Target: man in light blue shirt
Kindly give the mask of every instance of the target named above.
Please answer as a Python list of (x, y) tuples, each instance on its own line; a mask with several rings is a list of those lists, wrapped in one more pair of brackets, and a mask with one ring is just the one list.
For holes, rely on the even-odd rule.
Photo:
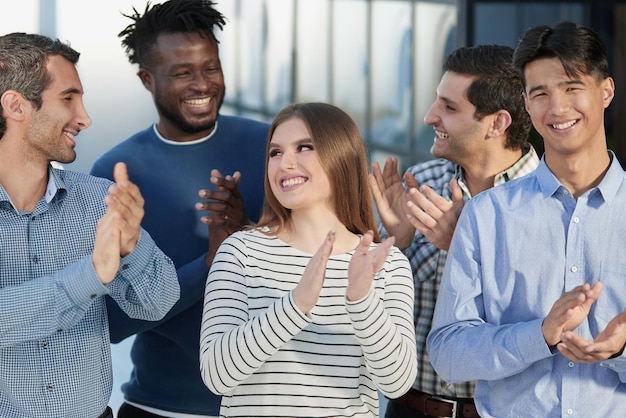
[(112, 410), (107, 407), (112, 387), (111, 358), (105, 295), (109, 295), (131, 317), (149, 320), (161, 319), (178, 299), (179, 287), (173, 262), (161, 252), (147, 232), (139, 227), (144, 213), (142, 197), (137, 186), (130, 182), (123, 164), (115, 166), (115, 182), (53, 167), (51, 162), (70, 163), (75, 159), (75, 137), (92, 123), (83, 105), (83, 89), (75, 66), (80, 54), (66, 44), (36, 34), (12, 33), (0, 37), (0, 417), (23, 418), (113, 418)]
[(514, 65), (522, 78), (526, 108), (536, 129), (543, 138), (545, 153), (536, 172), (478, 195), (467, 203), (457, 225), (447, 261), (427, 347), (434, 368), (448, 382), (477, 380), (475, 399), (480, 417), (622, 417), (626, 398), (626, 358), (622, 355), (626, 339), (626, 293), (623, 249), (626, 245), (626, 223), (622, 220), (626, 201), (626, 176), (614, 154), (607, 149), (603, 113), (614, 97), (615, 84), (609, 75), (605, 49), (598, 37), (591, 29), (565, 21), (553, 27), (541, 26), (529, 29), (522, 37), (514, 55)]

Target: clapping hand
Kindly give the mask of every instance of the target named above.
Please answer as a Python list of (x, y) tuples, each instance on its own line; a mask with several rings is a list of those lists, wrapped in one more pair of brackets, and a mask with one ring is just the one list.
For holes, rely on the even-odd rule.
[(374, 162), (372, 166), (372, 173), (369, 177), (370, 183), (370, 187), (381, 220), (385, 228), (389, 234), (396, 237), (396, 243), (401, 249), (409, 246), (412, 240), (415, 230), (407, 218), (407, 192), (402, 183), (398, 170), (398, 159), (390, 157), (386, 160), (382, 172), (378, 162)]
[(144, 200), (137, 186), (129, 181), (125, 163), (117, 163), (114, 168), (114, 177), (115, 183), (109, 187), (109, 193), (105, 198), (107, 209), (105, 213), (99, 220), (97, 225), (92, 260), (95, 270), (102, 283), (106, 284), (113, 280), (119, 268), (120, 259), (133, 251), (139, 239), (140, 233), (140, 224), (144, 214)]
[(211, 183), (216, 186), (216, 190), (202, 189), (198, 192), (199, 197), (206, 200), (195, 204), (196, 210), (203, 211), (210, 211), (207, 215), (201, 217), (201, 222), (207, 224), (209, 229), (209, 239), (207, 255), (205, 259), (207, 266), (211, 265), (214, 256), (219, 246), (225, 238), (245, 225), (249, 223), (246, 213), (243, 198), (238, 189), (241, 178), (241, 174), (237, 171), (232, 175), (223, 176), (219, 170), (213, 169), (211, 172)]
[(346, 296), (348, 300), (353, 301), (361, 299), (367, 295), (372, 285), (374, 277), (380, 269), (386, 259), (389, 252), (395, 241), (394, 237), (389, 238), (372, 250), (369, 249), (373, 241), (373, 233), (369, 231), (361, 237), (359, 244), (352, 257), (348, 269), (348, 284), (346, 292)]
[(456, 180), (457, 179), (453, 179), (450, 184), (452, 195), (452, 202), (439, 195), (431, 188), (426, 186), (418, 187), (410, 186), (407, 214), (410, 224), (424, 235), (433, 245), (442, 250), (448, 250), (450, 245), (457, 221), (464, 206), (463, 194), (461, 189)]

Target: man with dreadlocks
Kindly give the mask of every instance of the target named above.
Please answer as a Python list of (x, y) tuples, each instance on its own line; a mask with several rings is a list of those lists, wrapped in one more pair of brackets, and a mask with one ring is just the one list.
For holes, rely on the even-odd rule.
[[(144, 227), (176, 265), (181, 289), (181, 299), (161, 322), (133, 321), (111, 300), (107, 303), (112, 343), (116, 343), (136, 333), (131, 352), (134, 367), (129, 381), (122, 385), (125, 401), (117, 417), (197, 417), (218, 416), (221, 399), (209, 391), (201, 380), (199, 364), (199, 340), (205, 283), (213, 256), (223, 239), (249, 221), (256, 221), (262, 205), (265, 145), (268, 129), (267, 124), (238, 117), (220, 115), (219, 110), (224, 99), (225, 87), (214, 30), (222, 28), (226, 21), (209, 0), (170, 0), (161, 4), (147, 5), (143, 15), (134, 10), (128, 17), (134, 21), (119, 34), (130, 62), (139, 66), (138, 75), (145, 88), (151, 92), (158, 114), (158, 121), (119, 144), (105, 154), (94, 164), (91, 174), (104, 177), (112, 177), (114, 162), (122, 161), (127, 164), (129, 175), (142, 191), (145, 202)], [(196, 210), (207, 211), (206, 216), (198, 216)]]

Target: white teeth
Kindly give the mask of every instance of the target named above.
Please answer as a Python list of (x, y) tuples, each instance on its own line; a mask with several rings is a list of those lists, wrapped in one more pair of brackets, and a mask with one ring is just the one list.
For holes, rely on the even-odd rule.
[(437, 137), (443, 139), (447, 139), (449, 135), (446, 133), (436, 130), (435, 129), (435, 133)]
[(208, 98), (200, 99), (193, 99), (185, 100), (184, 103), (185, 103), (192, 106), (204, 106), (210, 103), (211, 99), (209, 96)]
[(73, 140), (74, 139), (74, 135), (72, 133), (68, 132), (64, 132), (65, 135), (69, 138)]
[(562, 129), (566, 129), (572, 126), (576, 123), (576, 120), (572, 120), (572, 121), (564, 123), (558, 124), (552, 124), (552, 126), (553, 128), (561, 130)]
[(299, 184), (303, 184), (305, 181), (305, 179), (304, 179), (300, 177), (296, 178), (293, 178), (287, 179), (282, 182), (282, 187), (290, 187)]

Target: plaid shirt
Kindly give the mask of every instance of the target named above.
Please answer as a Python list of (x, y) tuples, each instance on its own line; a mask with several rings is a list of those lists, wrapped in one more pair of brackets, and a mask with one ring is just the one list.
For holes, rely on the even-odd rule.
[[(419, 368), (417, 378), (412, 387), (417, 390), (434, 395), (440, 395), (459, 398), (473, 398), (474, 382), (469, 382), (454, 384), (448, 384), (437, 375), (430, 362), (426, 348), (427, 335), (431, 328), (436, 299), (447, 256), (447, 251), (440, 250), (429, 242), (425, 236), (416, 231), (413, 241), (404, 251), (410, 262), (414, 277), (415, 291), (414, 319), (416, 335), (416, 345)], [(441, 196), (451, 199), (450, 182), (453, 178), (457, 179), (467, 201), (471, 196), (464, 180), (462, 168), (445, 159), (436, 159), (409, 167), (408, 171), (413, 175), (420, 185), (429, 186)], [(521, 177), (533, 171), (540, 161), (532, 145), (515, 164), (506, 170), (496, 175), (494, 179), (494, 187), (510, 180)], [(386, 231), (381, 228), (381, 232), (383, 236), (387, 235)]]

